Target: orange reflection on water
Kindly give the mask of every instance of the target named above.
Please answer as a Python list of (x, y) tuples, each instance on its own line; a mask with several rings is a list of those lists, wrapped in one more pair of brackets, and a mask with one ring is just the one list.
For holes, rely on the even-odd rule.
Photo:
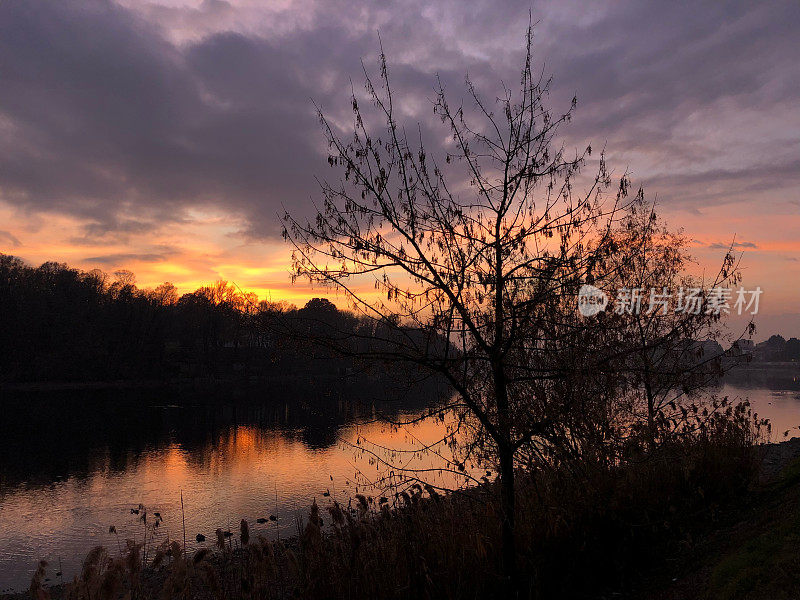
[[(182, 539), (181, 494), (184, 502), (187, 541), (190, 548), (202, 545), (194, 541), (198, 533), (213, 541), (216, 528), (237, 531), (240, 519), (247, 519), (255, 534), (284, 537), (296, 533), (298, 519), (304, 517), (313, 499), (324, 506), (336, 499), (344, 504), (356, 492), (376, 495), (384, 490), (369, 488), (369, 483), (380, 479), (384, 467), (362, 448), (378, 449), (370, 443), (402, 450), (417, 450), (445, 435), (444, 423), (430, 420), (398, 429), (378, 422), (340, 428), (337, 443), (326, 447), (310, 447), (298, 431), (283, 431), (242, 425), (225, 429), (202, 445), (190, 449), (179, 444), (170, 444), (136, 453), (130, 452), (114, 461), (105, 449), (90, 458), (90, 473), (76, 474), (46, 486), (17, 485), (0, 491), (0, 589), (26, 587), (36, 561), (45, 557), (53, 566), (61, 562), (65, 577), (76, 571), (86, 553), (98, 543), (116, 550), (118, 537), (109, 533), (109, 525), (114, 525), (121, 539), (129, 538), (141, 540), (145, 526), (130, 510), (142, 503), (151, 514), (158, 510), (164, 521), (155, 533), (156, 542), (167, 537)], [(402, 454), (400, 462), (418, 467), (445, 466), (435, 454)], [(435, 472), (429, 476), (441, 485), (448, 477)], [(256, 523), (256, 519), (277, 515), (277, 522)]]

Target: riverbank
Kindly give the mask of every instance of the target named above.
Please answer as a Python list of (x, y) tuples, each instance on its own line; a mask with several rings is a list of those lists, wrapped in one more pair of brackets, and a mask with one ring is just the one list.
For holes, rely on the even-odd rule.
[(800, 598), (800, 569), (797, 564), (800, 553), (800, 437), (766, 446), (759, 483), (739, 502), (720, 513), (718, 524), (706, 535), (697, 539), (683, 551), (667, 558), (662, 566), (654, 569), (638, 597), (648, 600), (739, 600), (772, 600)]
[[(800, 514), (800, 439), (796, 439), (761, 447), (759, 478), (731, 502), (709, 485), (701, 513), (690, 514), (695, 501), (671, 497), (662, 515), (661, 502), (640, 490), (647, 473), (636, 472), (638, 495), (634, 512), (620, 504), (633, 485), (628, 477), (615, 480), (607, 489), (594, 489), (589, 495), (601, 494), (609, 505), (598, 513), (589, 508), (576, 509), (559, 532), (542, 533), (535, 521), (521, 517), (523, 535), (537, 532), (548, 556), (523, 555), (522, 561), (544, 561), (535, 580), (552, 592), (560, 585), (555, 575), (565, 576), (579, 568), (587, 579), (573, 597), (600, 598), (623, 597), (659, 600), (686, 598), (780, 598), (778, 587), (793, 581), (790, 568)], [(150, 549), (150, 556), (162, 552), (158, 568), (150, 567), (139, 575), (139, 597), (160, 597), (165, 586), (186, 585), (191, 598), (226, 597), (286, 598), (296, 594), (308, 598), (325, 597), (357, 582), (361, 589), (353, 597), (370, 598), (369, 591), (392, 585), (391, 597), (410, 597), (416, 588), (435, 598), (445, 576), (453, 597), (491, 597), (493, 569), (476, 565), (492, 562), (496, 554), (491, 526), (494, 508), (479, 493), (443, 498), (417, 487), (398, 500), (398, 509), (390, 512), (381, 499), (356, 500), (350, 509), (332, 504), (312, 511), (294, 538), (280, 543), (266, 542), (253, 536), (243, 541), (240, 531), (223, 538), (222, 550), (210, 539), (208, 548), (183, 558), (181, 550)], [(585, 565), (597, 560), (606, 561), (627, 544), (647, 548), (646, 556), (619, 554), (620, 564), (603, 564), (605, 570), (587, 571)], [(615, 540), (612, 535), (631, 535), (629, 518), (643, 510), (648, 513), (649, 531), (635, 531), (629, 540)], [(553, 506), (532, 505), (528, 499), (521, 507), (526, 515), (544, 514), (549, 527), (558, 521), (552, 518)], [(767, 578), (776, 569), (780, 569), (776, 584), (762, 583), (754, 588), (749, 582)], [(664, 515), (675, 531), (652, 526)], [(63, 597), (63, 589), (59, 585), (46, 590), (55, 598)], [(541, 491), (548, 496), (555, 491), (564, 502), (573, 500), (554, 488)], [(30, 594), (20, 593), (2, 598), (20, 600)], [(653, 472), (658, 479), (670, 476)], [(124, 577), (119, 585), (131, 585)], [(575, 564), (564, 564), (567, 556)], [(617, 496), (612, 489), (622, 486)]]

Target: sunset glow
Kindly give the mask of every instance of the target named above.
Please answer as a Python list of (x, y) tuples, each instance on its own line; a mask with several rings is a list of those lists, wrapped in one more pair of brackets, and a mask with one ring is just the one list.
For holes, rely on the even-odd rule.
[[(448, 2), (426, 11), (382, 10), (366, 5), (352, 12), (336, 10), (324, 3), (172, 2), (97, 2), (81, 6), (64, 3), (53, 17), (70, 24), (52, 38), (33, 6), (7, 2), (0, 14), (0, 27), (24, 33), (3, 36), (0, 71), (6, 90), (0, 102), (3, 157), (0, 161), (0, 250), (36, 265), (52, 259), (82, 269), (131, 270), (142, 288), (170, 281), (183, 293), (223, 278), (264, 299), (300, 304), (326, 292), (289, 279), (291, 249), (279, 236), (282, 212), (308, 217), (320, 196), (316, 178), (333, 177), (311, 99), (346, 130), (351, 79), (375, 64), (378, 29), (397, 81), (403, 116), (409, 126), (420, 124), (428, 139), (447, 141), (441, 126), (432, 118), (429, 100), (436, 76), (455, 90), (466, 72), (483, 82), (514, 77), (524, 27), (528, 6), (509, 7), (501, 20), (483, 18), (484, 6), (465, 21)], [(796, 79), (797, 63), (790, 59), (791, 18), (765, 6), (740, 7), (723, 15), (728, 28), (708, 32), (669, 25), (683, 20), (671, 10), (622, 4), (584, 11), (578, 3), (548, 3), (536, 7), (535, 58), (555, 75), (550, 103), (556, 109), (577, 92), (578, 110), (564, 140), (567, 147), (604, 146), (613, 172), (629, 171), (675, 228), (682, 227), (693, 241), (701, 269), (714, 270), (726, 245), (735, 239), (747, 282), (764, 288), (764, 315), (788, 314), (800, 324), (795, 284), (800, 278), (800, 184), (796, 150), (800, 129), (796, 90), (785, 83)], [(37, 55), (21, 40), (48, 37), (47, 50)], [(104, 75), (105, 61), (124, 66), (115, 80)], [(706, 22), (724, 19), (718, 7), (707, 6)], [(642, 62), (646, 53), (663, 57), (658, 61)], [(664, 33), (656, 39), (647, 34), (653, 27)], [(565, 48), (562, 39), (582, 40)], [(42, 104), (20, 100), (40, 97)]]
[(783, 598), (800, 587), (796, 532), (800, 517), (800, 4), (797, 0), (664, 2), (657, 0), (0, 0), (0, 600), (90, 599), (527, 600), (542, 598)]

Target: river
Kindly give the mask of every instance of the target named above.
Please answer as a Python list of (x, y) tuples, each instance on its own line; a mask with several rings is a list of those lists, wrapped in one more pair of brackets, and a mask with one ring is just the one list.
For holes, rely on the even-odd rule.
[[(156, 536), (182, 540), (184, 518), (188, 545), (195, 548), (197, 533), (213, 541), (216, 528), (237, 532), (241, 518), (248, 519), (252, 532), (274, 538), (295, 535), (298, 518), (306, 514), (313, 499), (325, 505), (335, 499), (344, 502), (355, 493), (377, 496), (382, 491), (372, 486), (381, 471), (367, 449), (381, 446), (414, 451), (444, 435), (445, 425), (435, 420), (398, 428), (377, 417), (385, 413), (394, 421), (416, 416), (424, 407), (401, 401), (388, 403), (367, 397), (355, 401), (358, 391), (349, 390), (312, 397), (281, 391), (236, 394), (223, 390), (179, 395), (159, 389), (132, 392), (104, 391), (29, 393), (3, 397), (0, 425), (0, 592), (26, 588), (38, 559), (48, 559), (51, 584), (75, 573), (89, 549), (99, 544), (114, 549), (127, 538), (142, 539), (144, 523), (131, 510), (143, 505), (151, 517), (157, 511), (163, 519)], [(715, 393), (733, 398), (749, 398), (758, 415), (772, 419), (774, 441), (800, 434), (800, 371), (785, 367), (777, 370), (751, 369), (728, 379)], [(399, 458), (411, 467), (441, 465), (442, 459), (427, 453), (408, 453)], [(433, 473), (433, 483), (449, 484), (448, 474)]]

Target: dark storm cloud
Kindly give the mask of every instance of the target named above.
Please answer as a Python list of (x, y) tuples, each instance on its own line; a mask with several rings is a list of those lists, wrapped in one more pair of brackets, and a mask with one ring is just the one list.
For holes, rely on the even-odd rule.
[[(313, 176), (326, 176), (325, 148), (310, 98), (346, 124), (350, 77), (360, 94), (361, 56), (373, 65), (379, 28), (399, 95), (415, 100), (402, 105), (407, 119), (433, 127), (430, 103), (436, 71), (458, 97), (466, 70), (480, 86), (515, 80), (528, 7), (525, 3), (443, 2), (432, 6), (414, 2), (378, 7), (370, 3), (307, 2), (281, 13), (207, 0), (194, 9), (147, 5), (137, 11), (104, 1), (51, 2), (4, 0), (0, 10), (0, 198), (29, 210), (56, 211), (86, 219), (86, 238), (150, 227), (152, 223), (185, 219), (188, 207), (211, 207), (243, 216), (250, 236), (274, 235), (276, 214), (284, 207), (306, 206), (317, 190)], [(760, 116), (777, 118), (800, 97), (795, 45), (799, 12), (795, 1), (765, 5), (708, 2), (681, 5), (653, 2), (595, 4), (549, 3), (535, 6), (537, 59), (556, 75), (553, 103), (560, 108), (577, 92), (581, 102), (569, 143), (603, 145), (623, 160), (644, 157), (635, 169), (669, 201), (691, 200), (693, 206), (729, 201), (744, 191), (797, 195), (796, 139), (780, 129), (763, 131)], [(737, 111), (747, 109), (752, 119), (737, 119)], [(692, 137), (701, 128), (708, 128), (708, 135)], [(733, 149), (729, 139), (743, 142)]]
[(708, 245), (709, 249), (722, 250), (727, 250), (731, 248), (736, 249), (758, 249), (758, 245), (752, 242), (742, 242), (734, 241), (730, 243), (715, 242)]
[(4, 136), (0, 174), (6, 199), (94, 218), (94, 229), (115, 225), (120, 208), (147, 209), (167, 218), (182, 207), (196, 202), (249, 212), (263, 202), (275, 204), (299, 172), (297, 164), (310, 164), (312, 157), (308, 134), (314, 125), (309, 111), (302, 109), (307, 100), (278, 51), (263, 42), (247, 40), (235, 34), (216, 36), (183, 52), (163, 40), (151, 26), (118, 7), (103, 3), (49, 3), (45, 6), (11, 2), (0, 4), (0, 78), (4, 83), (0, 109), (11, 126), (11, 136)]
[(83, 258), (83, 261), (89, 263), (98, 263), (108, 265), (126, 264), (134, 261), (151, 263), (154, 262), (163, 262), (169, 258), (169, 254), (143, 253), (117, 253), (113, 254)]
[(651, 177), (648, 183), (652, 189), (661, 191), (660, 197), (663, 203), (684, 207), (688, 205), (698, 206), (748, 201), (760, 204), (766, 211), (775, 200), (791, 201), (800, 194), (800, 160), (787, 159), (773, 163), (757, 164), (736, 169), (710, 167), (703, 171), (694, 173), (676, 170)]

